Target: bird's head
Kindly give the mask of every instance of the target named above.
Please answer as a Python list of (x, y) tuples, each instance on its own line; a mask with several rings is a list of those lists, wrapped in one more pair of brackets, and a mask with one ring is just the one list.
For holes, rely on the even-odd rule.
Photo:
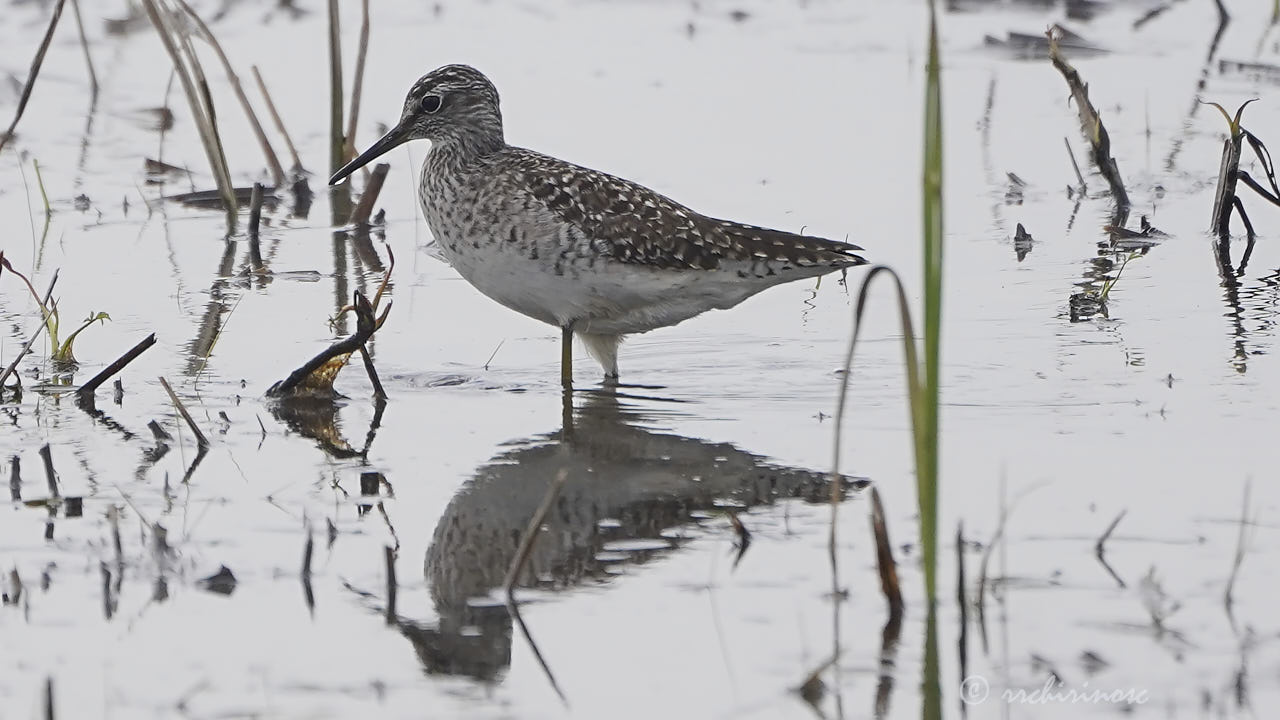
[(335, 184), (386, 152), (410, 140), (427, 139), (435, 143), (456, 143), (466, 150), (483, 151), (501, 146), (504, 142), (498, 91), (485, 75), (471, 66), (455, 64), (438, 68), (420, 78), (407, 94), (399, 122), (365, 151), (333, 175), (329, 185)]

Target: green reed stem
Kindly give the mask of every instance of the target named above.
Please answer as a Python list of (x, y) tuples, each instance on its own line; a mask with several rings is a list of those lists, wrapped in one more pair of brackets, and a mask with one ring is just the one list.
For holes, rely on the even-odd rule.
[(918, 422), (914, 428), (917, 463), (917, 485), (926, 596), (928, 601), (922, 684), (922, 719), (933, 720), (941, 718), (940, 668), (937, 645), (936, 604), (937, 526), (938, 520), (940, 356), (942, 303), (943, 245), (943, 152), (941, 82), (935, 1), (930, 0), (925, 93), (923, 191), (924, 331), (923, 383), (919, 400)]
[(943, 160), (941, 86), (935, 3), (930, 2), (928, 41), (928, 59), (926, 69), (923, 190), (924, 290), (924, 372), (920, 413), (922, 424), (915, 429), (916, 440), (918, 497), (927, 601), (932, 604), (936, 597), (937, 526), (939, 456), (939, 390), (943, 254)]

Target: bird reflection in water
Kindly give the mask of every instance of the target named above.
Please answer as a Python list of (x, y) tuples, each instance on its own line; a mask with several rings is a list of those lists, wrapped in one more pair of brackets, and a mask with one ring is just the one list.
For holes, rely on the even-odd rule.
[[(524, 531), (555, 477), (563, 470), (567, 476), (517, 586), (559, 590), (612, 578), (611, 567), (679, 549), (679, 540), (668, 537), (671, 529), (695, 523), (700, 515), (729, 503), (747, 508), (793, 497), (815, 503), (829, 502), (830, 492), (826, 472), (771, 464), (728, 443), (707, 442), (651, 428), (656, 417), (606, 390), (588, 395), (583, 403), (569, 413), (573, 432), (565, 428), (509, 444), (458, 491), (440, 518), (425, 559), (425, 573), (439, 620), (426, 626), (399, 619), (399, 629), (412, 643), (427, 673), (467, 675), (482, 680), (496, 680), (511, 661), (512, 618), (505, 604), (491, 599), (493, 589), (501, 587)], [(653, 549), (640, 552), (607, 552), (620, 541)], [(859, 490), (866, 482), (842, 477), (843, 492)]]

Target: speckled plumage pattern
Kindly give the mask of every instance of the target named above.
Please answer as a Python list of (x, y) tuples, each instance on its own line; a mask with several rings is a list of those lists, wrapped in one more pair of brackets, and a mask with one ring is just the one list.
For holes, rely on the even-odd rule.
[(420, 197), (426, 220), (445, 257), (477, 289), (510, 308), (578, 334), (610, 375), (617, 376), (616, 351), (621, 336), (671, 325), (710, 309), (726, 309), (771, 286), (865, 263), (853, 245), (707, 217), (633, 182), (505, 143), (497, 91), (484, 75), (467, 66), (450, 64), (424, 76), (410, 89), (399, 126), (335, 176), (335, 180), (406, 139), (427, 138), (433, 142), (422, 169)]

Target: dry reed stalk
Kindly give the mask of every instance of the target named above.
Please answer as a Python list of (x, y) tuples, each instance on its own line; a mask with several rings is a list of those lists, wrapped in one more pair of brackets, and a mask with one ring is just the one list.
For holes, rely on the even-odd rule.
[(362, 0), (362, 19), (350, 107), (349, 117), (345, 137), (346, 155), (343, 162), (353, 160), (355, 156), (354, 138), (357, 124), (362, 93), (363, 79), (370, 29), (369, 0)]
[(14, 118), (4, 133), (0, 135), (0, 151), (10, 138), (24, 112), (33, 90), (34, 85), (64, 6), (66, 0), (59, 0), (54, 8), (49, 25), (29, 69), (28, 77), (23, 89)]
[(291, 156), (292, 164), (291, 172), (296, 175), (305, 173), (298, 152), (290, 137), (269, 93), (260, 73), (256, 65), (252, 65), (251, 71), (267, 106), (268, 111), (277, 129), (283, 137)]
[(227, 219), (228, 233), (233, 233), (237, 223), (237, 204), (228, 167), (216, 126), (216, 116), (200, 64), (187, 36), (179, 28), (170, 9), (161, 5), (159, 0), (142, 0), (145, 10), (173, 63), (175, 72), (182, 85), (215, 179), (218, 191), (224, 205)]
[(179, 5), (196, 25), (202, 37), (214, 50), (222, 65), (234, 92), (244, 111), (264, 155), (276, 187), (282, 186), (285, 181), (285, 175), (277, 156), (258, 119), (243, 89), (238, 75), (233, 69), (227, 56), (209, 28), (194, 10), (183, 0), (177, 0)]
[(71, 0), (74, 17), (76, 21), (81, 46), (85, 59), (90, 81), (91, 93), (91, 104), (95, 104), (99, 93), (99, 85), (91, 56), (79, 6), (78, 0)]
[(330, 174), (336, 173), (344, 163), (343, 112), (343, 97), (339, 10), (337, 0), (328, 0), (328, 32), (330, 75)]
[(161, 376), (159, 380), (163, 388), (167, 393), (178, 412), (191, 429), (196, 438), (199, 447), (202, 449), (208, 448), (209, 442), (181, 401), (169, 384), (165, 378)]
[(1075, 102), (1082, 131), (1091, 145), (1091, 159), (1107, 181), (1118, 207), (1129, 208), (1130, 202), (1117, 163), (1111, 154), (1110, 137), (1099, 115), (1088, 94), (1089, 88), (1077, 71), (1062, 54), (1058, 42), (1058, 33), (1052, 29), (1047, 34), (1049, 45), (1049, 54), (1052, 65), (1063, 75)]

